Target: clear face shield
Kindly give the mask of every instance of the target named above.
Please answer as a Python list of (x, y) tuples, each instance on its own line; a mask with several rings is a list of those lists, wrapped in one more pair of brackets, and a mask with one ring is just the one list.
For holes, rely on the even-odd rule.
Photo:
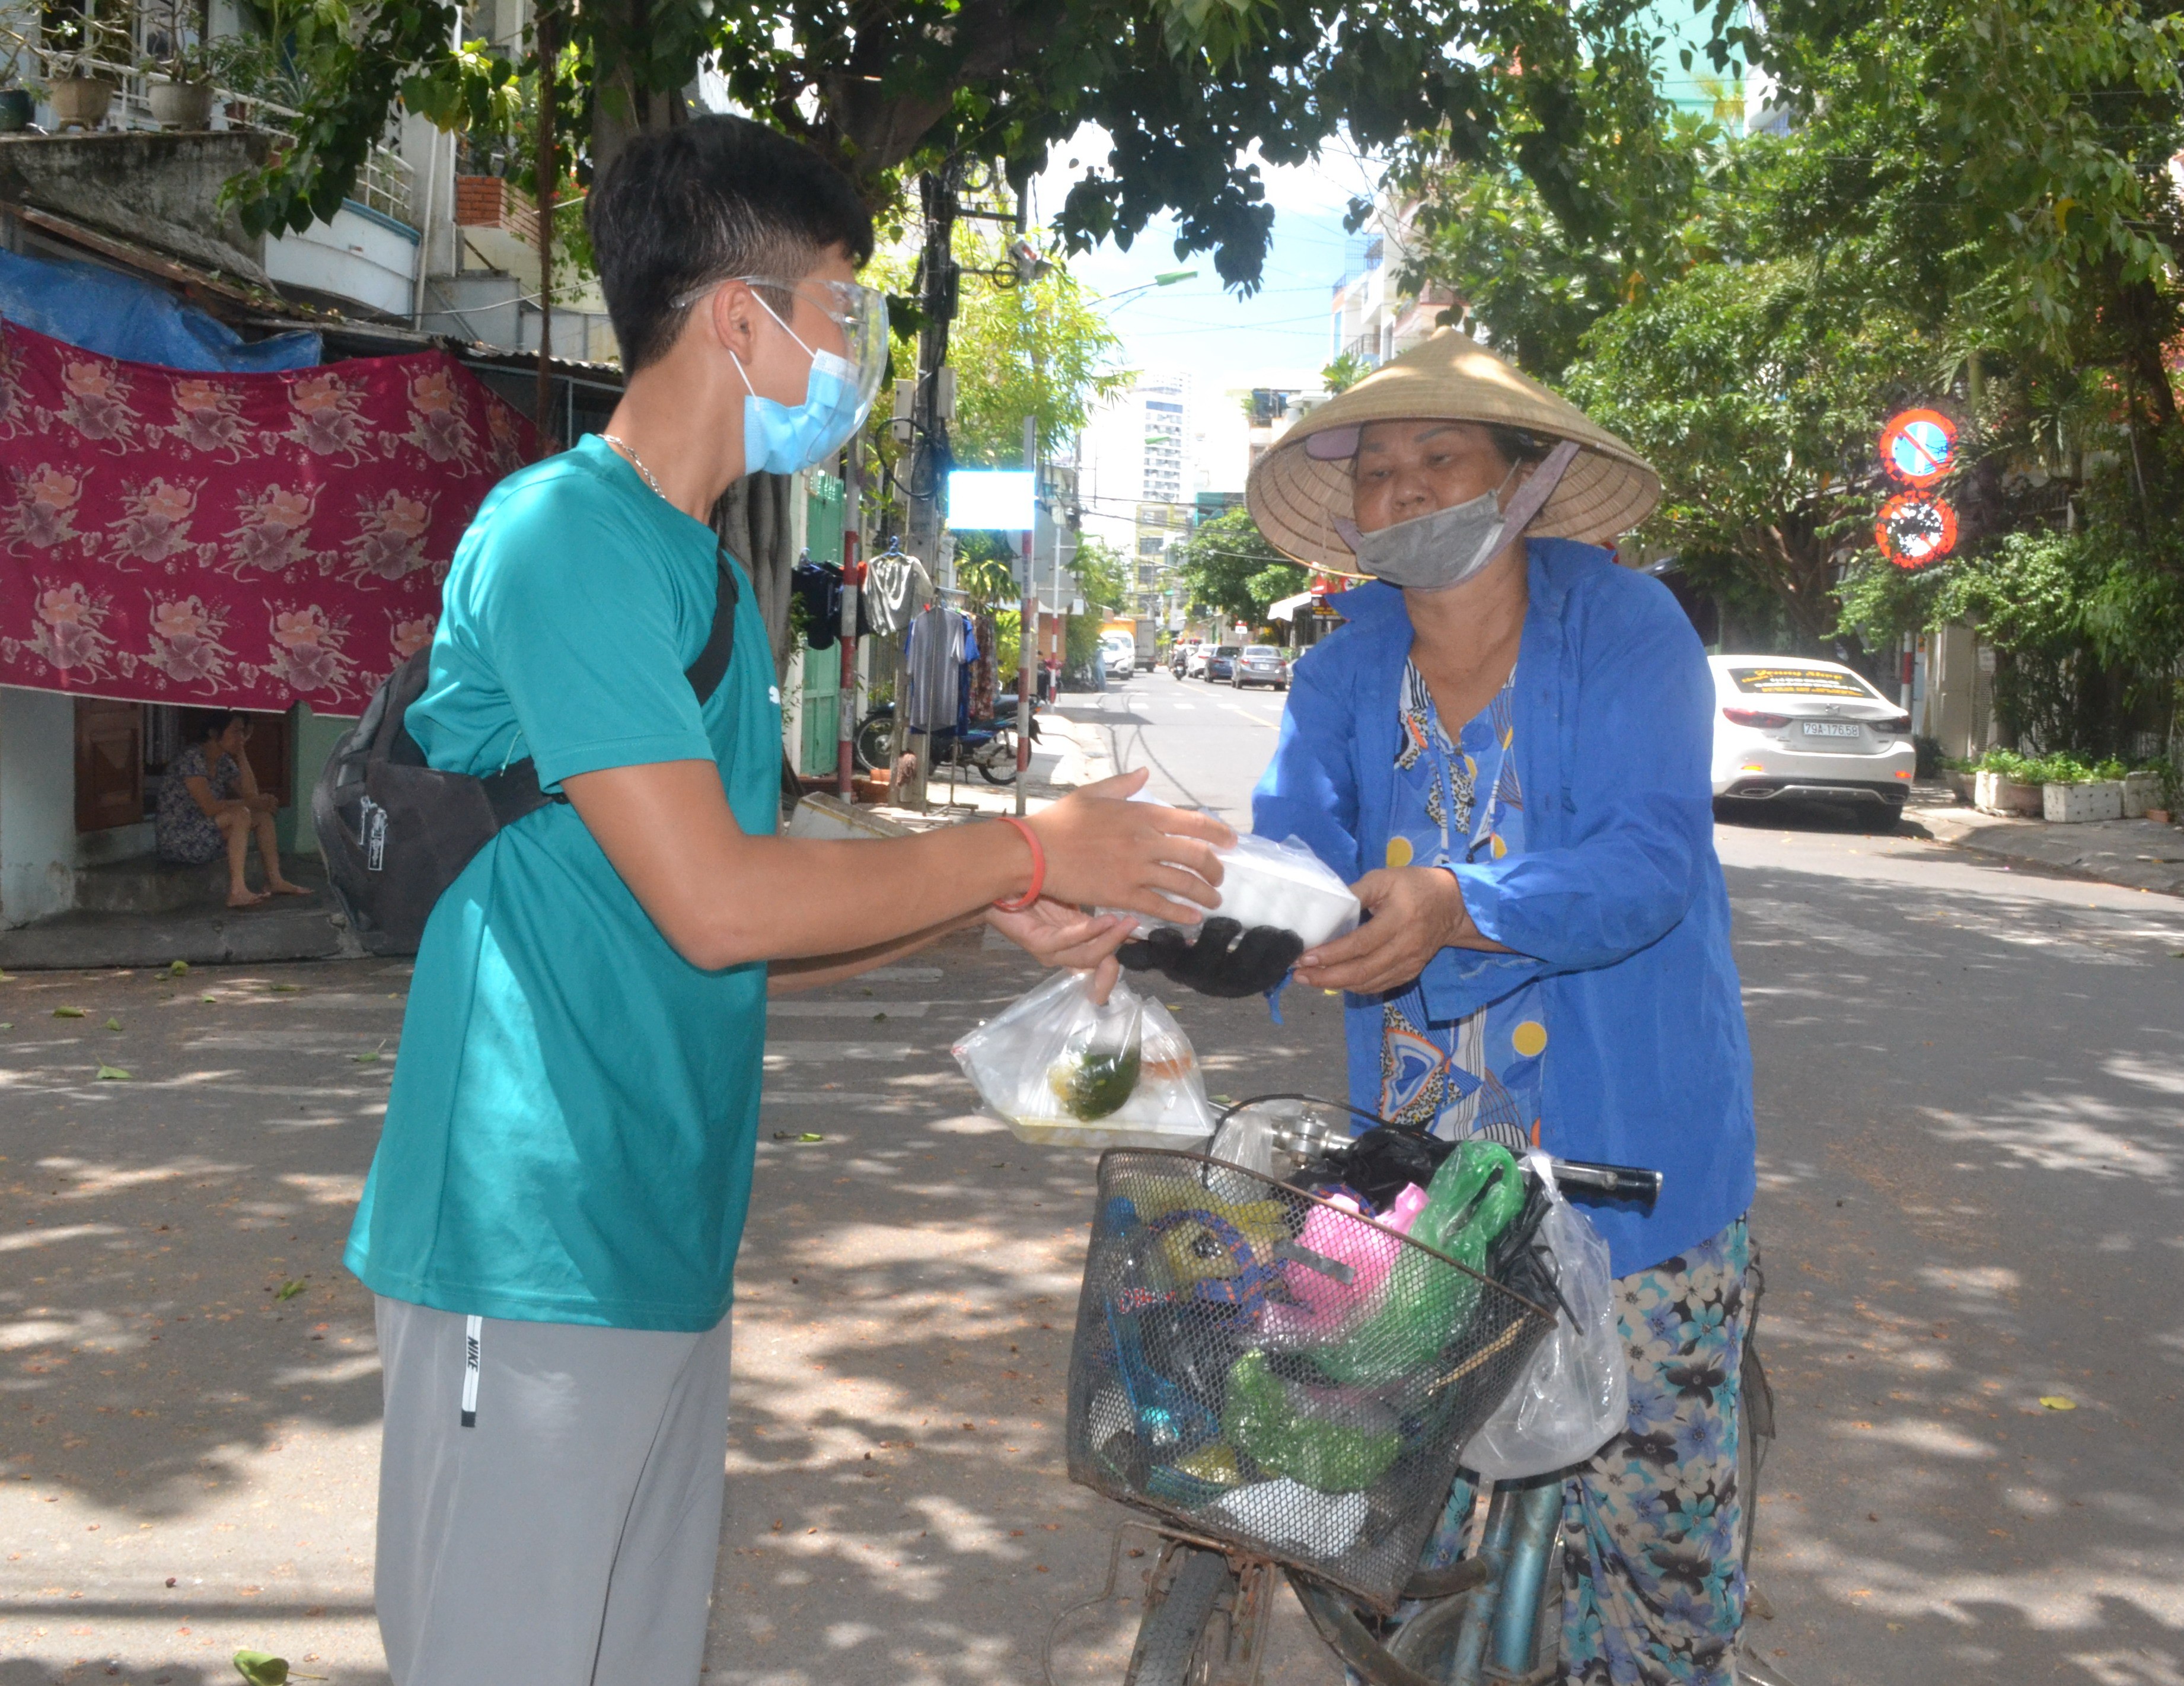
[[(855, 434), (872, 410), (888, 358), (888, 315), (884, 294), (857, 282), (811, 277), (793, 282), (772, 277), (738, 276), (766, 312), (812, 360), (805, 400), (788, 406), (750, 393), (746, 405), (746, 472), (790, 472), (823, 461)], [(842, 351), (809, 343), (790, 326), (797, 298), (819, 309), (841, 335)], [(726, 282), (713, 282), (674, 301), (686, 308)]]

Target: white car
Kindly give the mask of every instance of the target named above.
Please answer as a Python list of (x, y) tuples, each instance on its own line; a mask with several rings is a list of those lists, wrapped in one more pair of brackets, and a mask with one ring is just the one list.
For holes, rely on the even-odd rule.
[(1119, 632), (1102, 634), (1100, 643), (1107, 677), (1112, 679), (1129, 678), (1134, 675), (1136, 659), (1136, 645), (1134, 635)]
[(1791, 656), (1716, 656), (1708, 657), (1717, 694), (1712, 787), (1717, 800), (1752, 804), (1782, 799), (1859, 804), (1879, 803), (1900, 810), (1913, 784), (1916, 760), (1909, 716), (1852, 670), (1836, 663)]

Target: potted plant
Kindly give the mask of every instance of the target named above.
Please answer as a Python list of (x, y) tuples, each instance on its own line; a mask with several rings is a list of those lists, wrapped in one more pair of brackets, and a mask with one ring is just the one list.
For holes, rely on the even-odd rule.
[[(48, 56), (46, 93), (57, 132), (73, 126), (92, 130), (103, 123), (120, 89), (117, 83), (102, 74), (103, 49), (116, 44), (116, 28), (106, 20), (83, 13), (67, 14), (49, 29), (47, 37), (53, 49)], [(125, 42), (125, 29), (120, 38)]]
[(2146, 770), (2154, 781), (2155, 795), (2147, 809), (2145, 817), (2161, 823), (2174, 823), (2181, 806), (2184, 806), (2184, 772), (2166, 757), (2157, 757)]
[[(156, 50), (139, 64), (153, 78), (148, 85), (148, 99), (153, 116), (164, 129), (203, 130), (209, 127), (214, 93), (205, 16), (196, 0), (157, 0), (152, 9), (153, 26), (146, 31), (146, 44)], [(193, 27), (196, 39), (187, 38)]]
[(2038, 817), (2043, 809), (2040, 780), (2032, 773), (2034, 764), (2030, 759), (2010, 751), (1997, 749), (1986, 751), (1974, 765), (1975, 782), (1974, 805), (1982, 812), (2002, 816)]
[(2112, 760), (2090, 767), (2066, 752), (2047, 756), (2040, 762), (2043, 818), (2052, 823), (2096, 823), (2123, 817), (2123, 765)]
[(18, 132), (29, 126), (34, 114), (34, 99), (31, 91), (19, 84), (20, 61), (11, 54), (0, 66), (0, 132)]

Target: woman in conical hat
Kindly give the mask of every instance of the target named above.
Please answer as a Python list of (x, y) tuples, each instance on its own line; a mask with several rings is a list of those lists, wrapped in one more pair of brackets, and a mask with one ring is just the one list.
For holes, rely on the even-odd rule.
[[(1608, 1242), (1630, 1362), (1629, 1427), (1568, 1472), (1566, 1678), (1635, 1683), (1636, 1661), (1679, 1681), (1727, 1682), (1743, 1603), (1736, 1452), (1754, 1142), (1750, 1059), (1710, 811), (1713, 684), (1699, 639), (1669, 592), (1599, 548), (1642, 519), (1659, 498), (1658, 477), (1635, 449), (1468, 338), (1446, 329), (1312, 412), (1253, 468), (1247, 505), (1269, 539), (1312, 567), (1372, 578), (1333, 601), (1347, 621), (1297, 662), (1278, 749), (1254, 796), (1255, 831), (1301, 840), (1350, 882), (1370, 915), (1359, 929), (1299, 958), (1296, 981), (1345, 993), (1351, 1101), (1373, 1113), (1458, 1139), (1479, 1134), (1567, 1158), (1658, 1168), (1664, 1186), (1650, 1210), (1596, 1204), (1585, 1211)], [(1697, 1494), (1712, 1501), (1703, 1538), (1689, 1528)]]

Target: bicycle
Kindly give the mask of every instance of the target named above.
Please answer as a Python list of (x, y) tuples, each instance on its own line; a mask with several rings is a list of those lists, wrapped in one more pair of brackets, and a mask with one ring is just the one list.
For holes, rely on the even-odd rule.
[[(1471, 1554), (1446, 1570), (1412, 1569), (1456, 1472), (1456, 1454), (1516, 1379), (1554, 1313), (1457, 1260), (1347, 1214), (1338, 1221), (1318, 1196), (1206, 1156), (1121, 1149), (1101, 1156), (1100, 1196), (1071, 1365), (1070, 1477), (1150, 1516), (1144, 1527), (1163, 1542), (1151, 1572), (1124, 1686), (1248, 1686), (1257, 1678), (1280, 1575), (1288, 1581), (1320, 1638), (1342, 1662), (1373, 1686), (1513, 1686), (1553, 1678), (1561, 1650), (1561, 1475), (1494, 1486)], [(1206, 1189), (1209, 1207), (1181, 1222), (1201, 1230), (1193, 1245), (1204, 1276), (1190, 1290), (1223, 1304), (1270, 1288), (1276, 1300), (1295, 1289), (1273, 1284), (1276, 1270), (1326, 1302), (1333, 1279), (1294, 1274), (1341, 1264), (1324, 1252), (1332, 1239), (1351, 1264), (1401, 1248), (1411, 1282), (1439, 1268), (1470, 1294), (1471, 1323), (1436, 1348), (1431, 1363), (1477, 1380), (1461, 1407), (1445, 1398), (1389, 1470), (1419, 1454), (1408, 1472), (1430, 1514), (1419, 1525), (1417, 1503), (1375, 1493), (1368, 1505), (1387, 1512), (1390, 1559), (1289, 1549), (1237, 1526), (1234, 1497), (1207, 1502), (1211, 1482), (1195, 1491), (1176, 1474), (1228, 1477), (1203, 1454), (1182, 1460), (1176, 1449), (1217, 1432), (1236, 1438), (1230, 1404), (1206, 1409), (1224, 1383), (1185, 1365), (1162, 1393), (1146, 1331), (1135, 1330), (1136, 1357), (1117, 1323), (1116, 1306), (1150, 1308), (1159, 1288), (1117, 1248), (1117, 1201), (1181, 1175)], [(1761, 1280), (1756, 1261), (1741, 1378), (1747, 1400), (1737, 1477), (1746, 1499), (1737, 1551), (1747, 1566), (1759, 1465), (1773, 1432), (1771, 1399), (1753, 1342)], [(1173, 1434), (1160, 1468), (1117, 1467), (1096, 1430), (1100, 1388), (1117, 1377), (1139, 1422)], [(1612, 1198), (1652, 1198), (1658, 1173), (1555, 1160), (1557, 1183)], [(1306, 1111), (1271, 1133), (1277, 1152), (1295, 1165), (1322, 1154), (1339, 1137), (1326, 1117)], [(1254, 1097), (1228, 1109), (1222, 1121), (1277, 1100), (1358, 1113), (1343, 1104), (1284, 1095)], [(1220, 1214), (1273, 1202), (1284, 1217), (1259, 1211), (1253, 1238)], [(1740, 1679), (1758, 1686), (1788, 1686), (1754, 1659), (1739, 1658)], [(1089, 1605), (1116, 1595), (1123, 1533), (1117, 1531), (1106, 1590)], [(1184, 1343), (1173, 1328), (1162, 1338), (1173, 1364)], [(1226, 1352), (1265, 1343), (1256, 1334), (1233, 1338)], [(1540, 1279), (1505, 1271), (1536, 1294)], [(1398, 1604), (1408, 1618), (1390, 1628)], [(1256, 1328), (1273, 1327), (1262, 1308)]]

